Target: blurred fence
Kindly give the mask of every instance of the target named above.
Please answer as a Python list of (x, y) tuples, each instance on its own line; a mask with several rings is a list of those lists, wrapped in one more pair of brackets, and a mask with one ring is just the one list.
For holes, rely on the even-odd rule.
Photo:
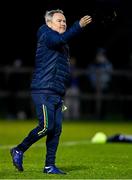
[[(65, 98), (66, 105), (68, 106), (68, 111), (64, 115), (65, 119), (89, 119), (94, 118), (103, 119), (117, 117), (127, 119), (132, 119), (131, 107), (132, 103), (132, 72), (124, 70), (114, 70), (111, 74), (111, 80), (107, 89), (108, 90), (102, 91), (101, 88), (101, 84), (100, 80), (101, 72), (97, 71), (96, 74), (97, 79), (96, 80), (96, 85), (95, 89), (92, 88), (88, 76), (91, 72), (84, 70), (79, 70), (75, 72), (78, 79), (78, 87), (74, 87), (70, 92), (70, 87), (67, 94)], [(30, 118), (35, 118), (35, 110), (30, 95), (30, 86), (32, 75), (33, 69), (25, 67), (4, 67), (0, 69), (0, 117), (3, 118), (10, 118), (8, 119), (17, 118), (21, 119)], [(75, 89), (78, 88), (78, 90)]]

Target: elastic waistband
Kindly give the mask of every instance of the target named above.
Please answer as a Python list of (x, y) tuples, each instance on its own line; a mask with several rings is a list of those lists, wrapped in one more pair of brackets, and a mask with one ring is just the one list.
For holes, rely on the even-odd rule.
[(46, 89), (44, 90), (31, 90), (31, 93), (38, 94), (42, 94), (40, 93), (44, 94), (57, 95), (61, 96), (62, 98), (64, 95), (58, 93), (52, 90), (48, 90)]

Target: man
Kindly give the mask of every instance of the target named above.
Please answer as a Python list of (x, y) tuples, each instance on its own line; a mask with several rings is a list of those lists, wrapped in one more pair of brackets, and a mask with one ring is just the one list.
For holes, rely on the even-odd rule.
[(34, 101), (39, 122), (38, 126), (30, 132), (26, 138), (17, 146), (10, 150), (14, 166), (20, 171), (23, 171), (23, 154), (30, 146), (41, 138), (47, 135), (46, 143), (46, 147), (47, 153), (45, 162), (44, 173), (59, 174), (66, 174), (55, 166), (55, 158), (61, 132), (62, 126), (62, 114), (63, 98), (65, 94), (65, 91), (70, 79), (69, 64), (69, 56), (67, 42), (73, 37), (83, 30), (81, 29), (89, 24), (92, 20), (90, 16), (85, 16), (78, 21), (74, 23), (74, 25), (66, 31), (66, 19), (64, 15), (62, 10), (52, 10), (46, 12), (45, 16), (45, 20), (46, 24), (41, 26), (38, 31), (37, 37), (38, 37), (37, 47), (36, 54), (36, 65), (31, 85), (31, 89), (33, 101)]
[(88, 80), (90, 84), (90, 88), (91, 92), (92, 93), (96, 94), (98, 97), (95, 102), (92, 100), (91, 104), (90, 102), (91, 111), (96, 117), (97, 118), (101, 119), (105, 119), (107, 109), (107, 105), (106, 100), (102, 98), (103, 99), (99, 98), (103, 95), (108, 94), (108, 93), (110, 90), (111, 85), (112, 81), (112, 76), (113, 66), (111, 62), (109, 60), (107, 56), (107, 50), (104, 48), (100, 48), (102, 47), (98, 48), (97, 49), (95, 55), (94, 62), (89, 65), (87, 71), (88, 69)]

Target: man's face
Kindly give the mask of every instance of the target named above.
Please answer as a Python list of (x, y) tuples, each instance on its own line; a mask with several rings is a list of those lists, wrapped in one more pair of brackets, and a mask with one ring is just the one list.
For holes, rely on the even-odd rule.
[(66, 24), (66, 19), (64, 15), (60, 13), (55, 13), (53, 16), (51, 21), (47, 23), (48, 26), (55, 31), (56, 31), (61, 34), (62, 32), (63, 34), (66, 30), (67, 25)]

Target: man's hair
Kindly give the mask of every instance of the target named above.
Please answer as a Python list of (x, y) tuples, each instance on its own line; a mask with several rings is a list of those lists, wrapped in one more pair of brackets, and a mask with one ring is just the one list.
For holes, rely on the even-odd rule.
[(52, 20), (52, 18), (55, 13), (59, 13), (64, 14), (64, 12), (62, 10), (58, 9), (54, 10), (46, 11), (45, 16), (44, 14), (45, 21), (46, 23)]

